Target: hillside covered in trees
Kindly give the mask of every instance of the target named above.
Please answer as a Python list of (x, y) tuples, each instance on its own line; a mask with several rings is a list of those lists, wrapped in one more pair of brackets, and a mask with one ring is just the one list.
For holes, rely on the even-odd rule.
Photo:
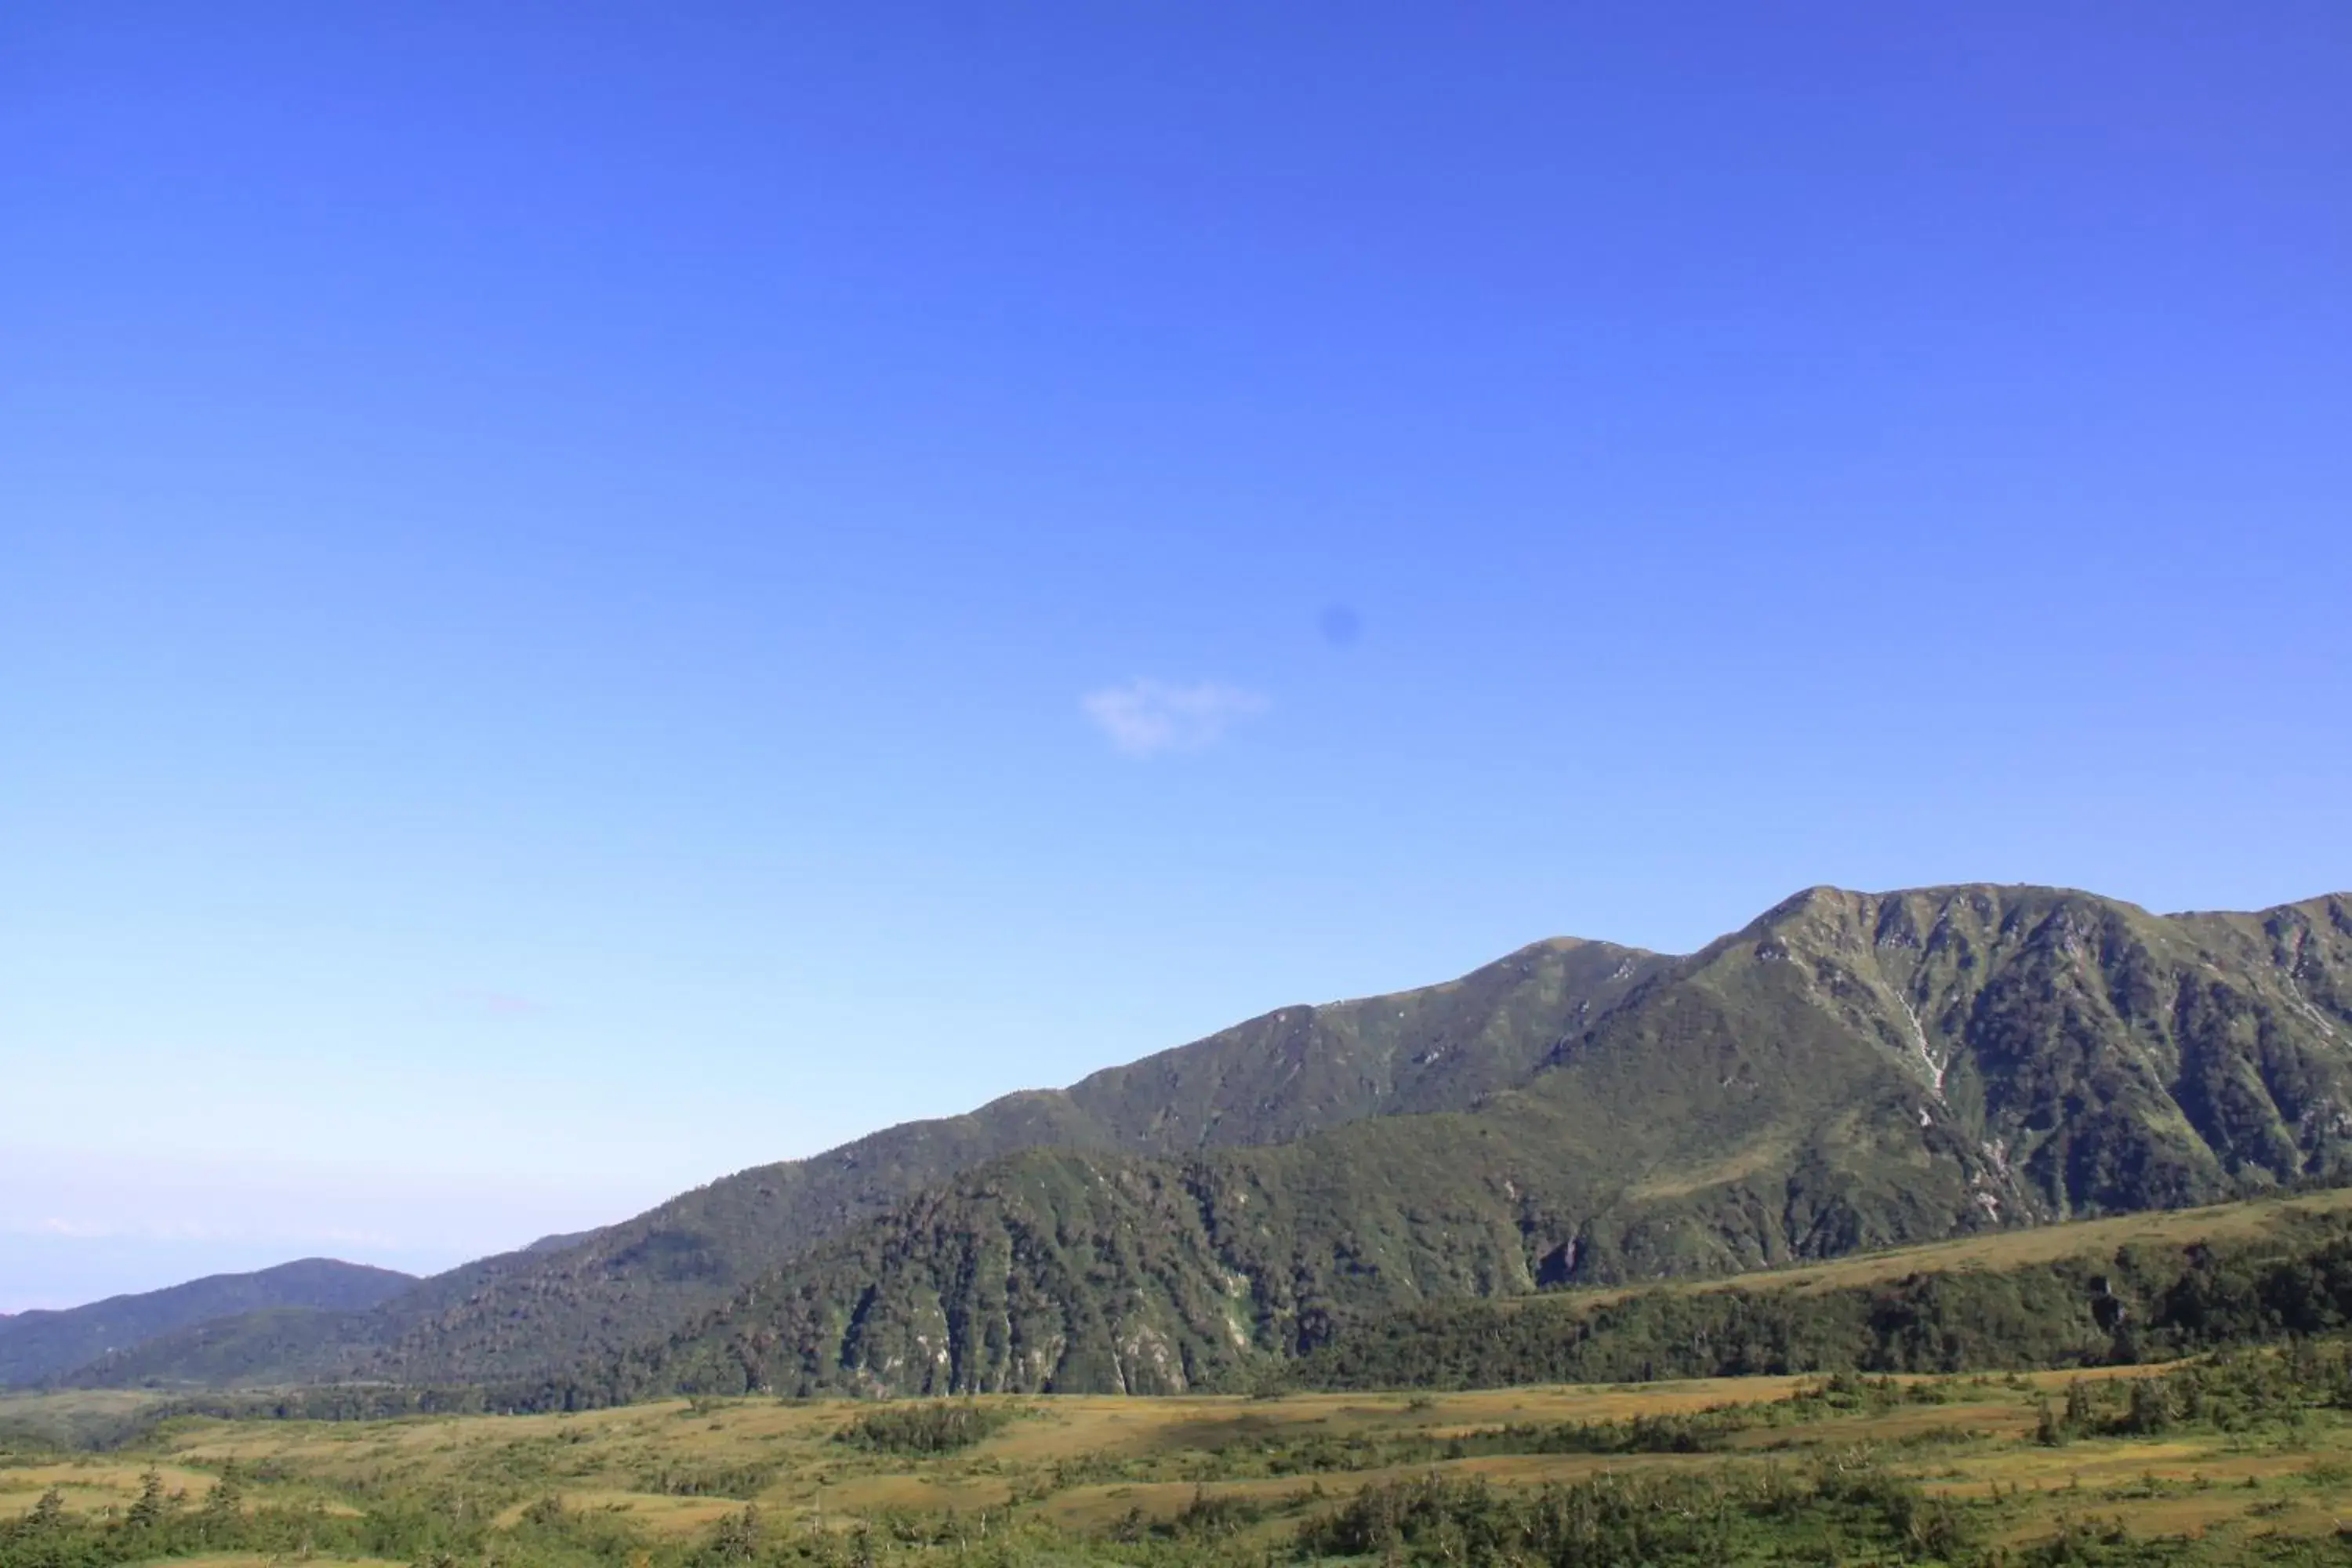
[(213, 1321), (101, 1359), (74, 1375), (87, 1384), (374, 1381), (656, 1386), (736, 1363), (750, 1384), (884, 1391), (1212, 1387), (1326, 1344), (1346, 1325), (1415, 1308), (1573, 1287), (1702, 1276), (2084, 1216), (2210, 1202), (2352, 1176), (2352, 911), (2341, 896), (2244, 915), (2156, 916), (2116, 901), (2053, 889), (1961, 886), (1881, 896), (1813, 889), (1685, 959), (1591, 943), (1539, 943), (1451, 984), (1322, 1008), (1292, 1008), (1059, 1091), (1014, 1096), (966, 1117), (894, 1129), (812, 1161), (745, 1172), (565, 1249), (489, 1259), (337, 1321), (276, 1314)]

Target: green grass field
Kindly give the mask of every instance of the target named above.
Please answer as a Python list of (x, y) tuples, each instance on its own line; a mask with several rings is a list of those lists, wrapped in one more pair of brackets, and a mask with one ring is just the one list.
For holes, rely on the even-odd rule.
[[(682, 1398), (569, 1415), (428, 1416), (341, 1422), (170, 1417), (141, 1432), (134, 1424), (166, 1408), (157, 1393), (74, 1393), (0, 1397), (0, 1568), (93, 1568), (163, 1556), (248, 1568), (299, 1559), (496, 1568), (705, 1568), (757, 1562), (1246, 1563), (1328, 1555), (1402, 1562), (1919, 1562), (1995, 1563), (2352, 1561), (2352, 1345), (2305, 1341), (2166, 1365), (1923, 1377), (1791, 1376), (1406, 1393), (1292, 1393), (1276, 1396), (996, 1396), (945, 1404)], [(1738, 1279), (1747, 1289), (1833, 1291), (1939, 1272), (2010, 1269), (2139, 1244), (2249, 1240), (2352, 1211), (2351, 1191), (1993, 1235)], [(1571, 1549), (1542, 1532), (1587, 1515), (1620, 1521)], [(1715, 1518), (1707, 1541), (1685, 1540), (1693, 1518)]]
[[(573, 1415), (480, 1416), (364, 1423), (175, 1422), (133, 1453), (15, 1456), (0, 1474), (0, 1517), (26, 1514), (51, 1488), (79, 1514), (131, 1509), (151, 1468), (194, 1507), (232, 1460), (244, 1479), (246, 1507), (313, 1507), (325, 1518), (354, 1518), (393, 1498), (432, 1499), (434, 1508), (478, 1510), (492, 1531), (516, 1529), (533, 1506), (621, 1522), (645, 1558), (706, 1548), (714, 1530), (755, 1503), (770, 1534), (836, 1536), (871, 1521), (902, 1536), (1019, 1539), (1042, 1528), (1120, 1561), (1120, 1538), (1178, 1529), (1188, 1515), (1222, 1521), (1214, 1550), (1288, 1552), (1301, 1525), (1367, 1486), (1476, 1478), (1505, 1492), (1594, 1479), (1870, 1467), (1958, 1509), (1979, 1550), (2030, 1546), (2091, 1520), (2144, 1540), (2176, 1537), (2217, 1558), (2298, 1540), (2332, 1548), (2352, 1513), (2352, 1414), (2313, 1403), (2137, 1435), (2086, 1433), (2053, 1445), (2036, 1436), (2044, 1407), (2061, 1407), (2078, 1373), (1937, 1380), (1741, 1379), (1622, 1387), (1544, 1387), (1405, 1397), (1314, 1394), (1273, 1399), (1066, 1397), (981, 1401), (1010, 1417), (970, 1447), (932, 1455), (876, 1451), (838, 1440), (875, 1406), (838, 1402), (674, 1401)], [(1548, 1431), (1676, 1415), (1711, 1418), (1725, 1428), (1694, 1452), (1539, 1452)], [(2130, 1383), (2162, 1369), (2129, 1368), (2078, 1375), (2103, 1412), (2123, 1409)]]

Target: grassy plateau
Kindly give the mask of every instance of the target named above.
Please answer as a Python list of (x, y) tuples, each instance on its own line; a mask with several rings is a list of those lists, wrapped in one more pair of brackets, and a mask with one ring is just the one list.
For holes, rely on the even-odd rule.
[[(2311, 1563), (2352, 1561), (2352, 1339), (2335, 1332), (2271, 1337), (2171, 1361), (1886, 1376), (1852, 1370), (1613, 1384), (1164, 1395), (999, 1394), (944, 1399), (679, 1397), (567, 1413), (424, 1415), (347, 1421), (197, 1415), (162, 1390), (59, 1391), (0, 1398), (0, 1568), (62, 1568), (173, 1559), (256, 1568), (305, 1560), (495, 1568), (659, 1568), (759, 1563)], [(2259, 1249), (2340, 1226), (2352, 1193), (2323, 1193), (1988, 1236), (1666, 1289), (1675, 1299), (1740, 1291), (1803, 1300), (1942, 1279), (1987, 1282), (2147, 1248)], [(1630, 1298), (1615, 1289), (1551, 1293), (1510, 1310), (1598, 1313)]]
[[(964, 1403), (681, 1399), (573, 1415), (435, 1417), (350, 1423), (173, 1420), (122, 1452), (13, 1452), (0, 1473), (0, 1514), (17, 1521), (1, 1551), (10, 1563), (140, 1560), (103, 1550), (149, 1490), (163, 1494), (155, 1552), (257, 1564), (305, 1558), (425, 1563), (817, 1561), (1255, 1561), (1354, 1556), (1397, 1561), (2328, 1561), (2352, 1553), (2352, 1416), (2342, 1351), (2306, 1346), (2168, 1366), (1949, 1378), (1780, 1377), (1391, 1395), (983, 1397)], [(1613, 1509), (1655, 1539), (1570, 1552), (1519, 1514), (1594, 1512), (1605, 1538)]]

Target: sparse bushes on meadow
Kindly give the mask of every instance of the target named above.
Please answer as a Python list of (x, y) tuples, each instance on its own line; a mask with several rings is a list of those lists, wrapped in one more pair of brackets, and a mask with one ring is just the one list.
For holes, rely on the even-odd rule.
[[(1624, 1419), (1461, 1426), (1446, 1411), (1517, 1408), (1488, 1399), (1241, 1408), (1138, 1442), (1139, 1426), (1084, 1452), (958, 1457), (1031, 1408), (1004, 1400), (905, 1402), (790, 1422), (788, 1433), (750, 1423), (694, 1467), (701, 1426), (647, 1415), (599, 1424), (523, 1423), (510, 1445), (453, 1436), (436, 1481), (413, 1468), (412, 1429), (390, 1429), (381, 1447), (341, 1432), (295, 1439), (267, 1466), (225, 1467), (209, 1489), (176, 1491), (157, 1473), (103, 1509), (76, 1509), (72, 1477), (0, 1521), (0, 1568), (108, 1568), (230, 1552), (284, 1561), (379, 1558), (420, 1568), (1261, 1568), (1345, 1558), (1365, 1564), (1693, 1568), (1849, 1563), (1880, 1568), (2294, 1568), (2346, 1561), (2347, 1540), (2314, 1533), (2313, 1502), (2341, 1506), (2352, 1394), (2352, 1346), (2298, 1342), (2121, 1376), (2081, 1377), (2042, 1401), (2046, 1442), (2099, 1441), (2098, 1459), (2149, 1437), (2150, 1468), (2137, 1481), (2021, 1499), (2017, 1479), (2067, 1468), (2025, 1447), (2015, 1417), (2034, 1405), (2037, 1384), (2022, 1378), (1917, 1381), (1846, 1373), (1812, 1380), (1781, 1398), (1663, 1412), (1633, 1401)], [(2140, 1533), (2157, 1510), (2131, 1505), (2208, 1486), (2182, 1475), (2175, 1447), (2196, 1432), (2214, 1452), (2297, 1455), (2226, 1500), (2241, 1524), (2194, 1540)], [(1491, 1488), (1454, 1460), (1540, 1455), (1595, 1456), (1558, 1467), (1579, 1479)], [(744, 1501), (689, 1530), (673, 1514), (610, 1497), (618, 1489), (720, 1497), (732, 1486)], [(847, 1495), (919, 1497), (938, 1481), (981, 1483), (985, 1510), (834, 1507)], [(1963, 1499), (1936, 1493), (1957, 1474), (1906, 1456), (1927, 1439), (1979, 1445), (1961, 1458), (1997, 1479)], [(811, 1508), (812, 1488), (778, 1485), (803, 1467), (851, 1483)], [(596, 1442), (612, 1445), (604, 1468), (562, 1468)], [(2132, 1512), (2132, 1531), (2077, 1510), (2112, 1506)], [(314, 1440), (343, 1459), (305, 1466), (299, 1443)], [(2004, 1408), (1994, 1433), (1970, 1426), (1985, 1405)], [(10, 1458), (51, 1467), (66, 1457), (26, 1448)], [(898, 1475), (925, 1483), (892, 1495), (875, 1487)], [(1101, 1506), (1097, 1524), (1055, 1523)], [(211, 1436), (173, 1451), (190, 1463)], [(1080, 1487), (1100, 1493), (1033, 1506)], [(1921, 1419), (1919, 1406), (1969, 1405)]]
[(1835, 1544), (1906, 1558), (1950, 1561), (1972, 1543), (1973, 1532), (1960, 1510), (1925, 1496), (1913, 1482), (1878, 1471), (1828, 1468), (1801, 1479), (1773, 1469), (1649, 1476), (1604, 1475), (1576, 1483), (1507, 1491), (1441, 1475), (1365, 1489), (1339, 1509), (1302, 1527), (1298, 1543), (1306, 1553), (1433, 1563), (1526, 1562), (1577, 1564), (1579, 1568), (1650, 1568), (1680, 1563), (1716, 1565), (1756, 1555), (1764, 1546), (1803, 1553)]
[(1010, 1423), (1016, 1413), (1011, 1406), (967, 1401), (888, 1403), (861, 1415), (835, 1434), (835, 1440), (852, 1446), (887, 1453), (922, 1455), (950, 1452), (973, 1446)]

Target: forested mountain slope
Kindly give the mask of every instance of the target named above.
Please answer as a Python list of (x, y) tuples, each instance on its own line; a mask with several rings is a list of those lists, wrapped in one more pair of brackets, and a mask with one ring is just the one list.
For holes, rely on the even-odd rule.
[(1028, 1152), (989, 1166), (803, 1258), (661, 1346), (590, 1364), (540, 1396), (593, 1400), (677, 1387), (905, 1390), (1230, 1386), (1254, 1362), (1312, 1350), (1339, 1321), (1427, 1301), (1727, 1269), (2060, 1218), (2221, 1199), (2304, 1180), (2342, 1180), (2352, 1166), (2352, 910), (2337, 897), (2247, 916), (2157, 917), (2106, 900), (2037, 889), (1957, 889), (1875, 897), (1816, 889), (1690, 958), (1664, 966), (1555, 1043), (1530, 1082), (1463, 1112), (1359, 1121), (1289, 1144), (1156, 1161), (1075, 1151)]
[(1535, 946), (1450, 986), (1269, 1016), (1058, 1092), (1014, 1096), (966, 1117), (898, 1128), (808, 1162), (745, 1172), (551, 1256), (511, 1255), (428, 1282), (323, 1347), (269, 1322), (286, 1354), (224, 1343), (234, 1323), (102, 1363), (85, 1381), (173, 1379), (230, 1364), (283, 1375), (532, 1383), (592, 1399), (675, 1385), (889, 1388), (1196, 1387), (1319, 1343), (1334, 1321), (1427, 1301), (1731, 1269), (2072, 1216), (2176, 1205), (2352, 1175), (2352, 915), (2343, 896), (2246, 915), (2159, 916), (2085, 893), (1966, 886), (1877, 896), (1813, 889), (1685, 959), (1574, 942)]
[(1562, 940), (1538, 943), (1452, 983), (1384, 996), (1276, 1011), (1186, 1046), (1099, 1072), (1064, 1090), (1018, 1092), (962, 1116), (897, 1126), (810, 1159), (754, 1168), (688, 1193), (564, 1249), (532, 1248), (472, 1263), (433, 1279), (365, 1319), (305, 1323), (281, 1316), (219, 1326), (109, 1361), (92, 1377), (203, 1376), (234, 1364), (251, 1379), (359, 1375), (425, 1382), (480, 1380), (541, 1373), (664, 1335), (811, 1247), (958, 1174), (1009, 1152), (1038, 1146), (1161, 1154), (1290, 1139), (1354, 1119), (1461, 1108), (1537, 1072), (1564, 1027), (1605, 1011), (1670, 959), (1612, 944)]
[(29, 1384), (87, 1363), (116, 1348), (134, 1345), (191, 1325), (264, 1309), (286, 1307), (364, 1310), (416, 1285), (415, 1278), (404, 1273), (316, 1258), (249, 1273), (212, 1276), (156, 1291), (122, 1295), (67, 1310), (34, 1310), (0, 1320), (0, 1385)]

